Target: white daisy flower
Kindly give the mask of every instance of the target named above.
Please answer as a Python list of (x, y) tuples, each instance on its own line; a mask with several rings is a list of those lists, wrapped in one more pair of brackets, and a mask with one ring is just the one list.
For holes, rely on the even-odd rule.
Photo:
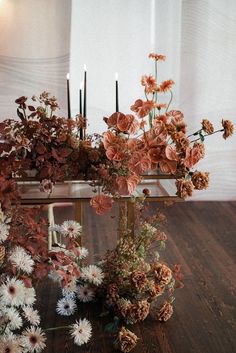
[(26, 329), (23, 333), (21, 343), (22, 341), (22, 345), (27, 351), (31, 352), (40, 353), (46, 346), (45, 342), (46, 340), (45, 334), (38, 326), (37, 328), (32, 326), (31, 327)]
[(33, 309), (31, 306), (25, 306), (22, 308), (24, 316), (31, 325), (35, 326), (39, 325), (40, 321), (40, 317), (38, 313), (38, 310)]
[(14, 307), (10, 307), (5, 309), (5, 314), (8, 322), (7, 327), (10, 330), (16, 330), (21, 328), (23, 324), (22, 318), (21, 317), (18, 312)]
[(95, 295), (94, 290), (88, 285), (81, 285), (77, 286), (77, 296), (80, 301), (85, 302), (89, 302), (93, 300)]
[(83, 268), (82, 269), (81, 277), (85, 280), (87, 280), (91, 283), (96, 284), (94, 285), (99, 285), (101, 284), (104, 277), (104, 275), (102, 271), (98, 266), (94, 265), (90, 265)]
[(80, 319), (79, 322), (77, 320), (76, 323), (71, 326), (71, 330), (70, 333), (74, 340), (74, 343), (80, 346), (86, 343), (90, 340), (92, 333), (92, 327), (90, 322), (86, 319)]
[(23, 304), (24, 304), (25, 293), (25, 289), (24, 284), (21, 280), (17, 280), (16, 278), (8, 278), (5, 283), (0, 286), (0, 301), (3, 305), (10, 306), (19, 306)]
[(4, 243), (2, 242), (6, 241), (7, 238), (9, 234), (9, 227), (10, 229), (9, 225), (8, 225), (4, 223), (0, 223), (0, 243)]
[(84, 247), (77, 247), (76, 250), (78, 254), (78, 258), (81, 260), (87, 257), (88, 255), (88, 250)]
[(65, 236), (67, 236), (71, 238), (77, 238), (80, 234), (81, 236), (82, 229), (81, 224), (75, 221), (69, 220), (68, 221), (64, 221), (61, 226), (61, 234)]
[(20, 344), (20, 340), (19, 339), (16, 335), (10, 334), (6, 335), (1, 336), (0, 343), (0, 352), (6, 353), (23, 353), (23, 348)]
[(9, 261), (18, 269), (28, 274), (32, 273), (33, 270), (34, 262), (30, 255), (25, 251), (25, 249), (19, 246), (18, 246), (14, 248), (10, 256), (9, 257)]
[(28, 288), (25, 288), (24, 303), (24, 305), (26, 305), (30, 306), (34, 304), (36, 300), (36, 293), (34, 288), (32, 287)]
[(71, 298), (66, 297), (59, 300), (58, 299), (56, 310), (58, 314), (64, 316), (68, 316), (73, 315), (76, 309), (76, 305), (75, 300)]

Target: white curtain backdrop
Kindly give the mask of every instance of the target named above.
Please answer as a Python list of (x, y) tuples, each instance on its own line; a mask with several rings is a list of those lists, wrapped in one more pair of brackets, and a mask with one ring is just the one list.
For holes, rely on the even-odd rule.
[[(236, 99), (234, 98), (236, 85), (236, 0), (230, 0), (49, 0), (0, 0), (0, 119), (15, 115), (14, 99), (21, 95), (31, 95), (47, 89), (58, 97), (62, 107), (61, 114), (66, 114), (66, 94), (65, 75), (69, 70), (71, 78), (72, 113), (78, 113), (78, 90), (83, 77), (83, 65), (87, 64), (88, 76), (88, 107), (89, 131), (102, 132), (105, 128), (102, 117), (109, 116), (115, 109), (115, 72), (119, 73), (119, 88), (120, 110), (128, 114), (131, 103), (144, 96), (140, 83), (140, 75), (152, 73), (152, 63), (147, 56), (152, 51), (166, 55), (167, 61), (159, 66), (159, 80), (171, 78), (175, 81), (173, 108), (182, 110), (185, 115), (190, 131), (197, 129), (202, 118), (208, 118), (218, 127), (222, 118), (230, 119), (236, 123)], [(195, 193), (194, 199), (225, 200), (236, 200), (236, 137), (231, 138), (226, 142), (218, 136), (211, 136), (207, 142), (207, 158), (198, 166), (203, 170), (208, 170), (211, 174), (211, 186), (207, 191)]]
[[(139, 83), (142, 74), (152, 73), (152, 64), (147, 57), (149, 52), (154, 51), (167, 56), (167, 61), (160, 64), (160, 80), (171, 78), (175, 81), (173, 108), (182, 110), (185, 115), (190, 131), (197, 130), (203, 118), (208, 118), (219, 128), (222, 117), (236, 122), (236, 101), (235, 97), (236, 75), (236, 0), (121, 0), (72, 0), (71, 51), (70, 71), (72, 77), (73, 97), (72, 106), (75, 113), (78, 109), (78, 88), (83, 75), (83, 65), (87, 64), (88, 76), (88, 117), (90, 125), (89, 131), (104, 131), (103, 116), (109, 116), (115, 109), (115, 72), (119, 72), (120, 96), (120, 110), (127, 113), (135, 99), (144, 97)], [(229, 200), (236, 199), (236, 138), (234, 137), (225, 142), (219, 135), (208, 137), (206, 144), (207, 156), (199, 165), (199, 169), (209, 171), (211, 176), (211, 182), (208, 190), (196, 193), (193, 199), (219, 200)]]
[(17, 97), (24, 95), (30, 97), (34, 94), (39, 95), (43, 90), (47, 90), (59, 98), (62, 107), (61, 114), (66, 113), (66, 74), (69, 69), (70, 35), (71, 0), (0, 0), (0, 120), (16, 116), (16, 106), (14, 102)]

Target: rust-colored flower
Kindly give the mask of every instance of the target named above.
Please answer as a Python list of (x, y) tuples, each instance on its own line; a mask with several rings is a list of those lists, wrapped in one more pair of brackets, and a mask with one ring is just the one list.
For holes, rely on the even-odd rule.
[(144, 75), (145, 76), (142, 76), (141, 81), (142, 87), (143, 85), (145, 87), (145, 91), (147, 94), (155, 92), (157, 89), (157, 85), (155, 77), (151, 75)]
[(181, 111), (177, 110), (172, 110), (167, 113), (167, 114), (170, 118), (171, 116), (171, 120), (174, 125), (178, 124), (179, 122), (183, 121), (184, 117), (183, 113)]
[(155, 148), (150, 148), (148, 152), (148, 155), (153, 163), (158, 163), (160, 160), (161, 162), (163, 149), (162, 147), (153, 147)]
[(191, 179), (194, 186), (196, 190), (202, 190), (207, 188), (209, 183), (209, 174), (210, 173), (206, 172), (195, 171), (192, 175)]
[(164, 264), (159, 262), (154, 262), (152, 265), (151, 269), (154, 275), (154, 276), (156, 283), (160, 285), (161, 286), (165, 286), (169, 284), (172, 278), (172, 272), (170, 268)]
[(103, 138), (103, 143), (106, 150), (110, 145), (116, 144), (115, 143), (117, 142), (117, 136), (110, 131), (108, 131), (104, 133)]
[(192, 191), (193, 193), (194, 186), (191, 180), (179, 179), (177, 179), (175, 185), (176, 183), (177, 190), (176, 195), (181, 198), (185, 198), (189, 196), (192, 196)]
[(124, 317), (127, 323), (128, 323), (135, 324), (133, 323), (144, 321), (148, 315), (150, 310), (150, 302), (149, 304), (147, 300), (141, 300), (134, 304), (131, 304), (128, 306)]
[(145, 288), (148, 282), (147, 276), (146, 276), (145, 272), (136, 270), (137, 271), (132, 272), (131, 276), (130, 277), (130, 281), (131, 285), (132, 285), (140, 292)]
[(132, 115), (127, 115), (121, 114), (118, 116), (117, 123), (117, 128), (122, 132), (126, 132), (128, 130), (131, 123)]
[(163, 294), (164, 290), (162, 287), (154, 282), (152, 282), (149, 289), (149, 293), (152, 299), (156, 298), (161, 295)]
[(203, 119), (201, 123), (202, 127), (203, 130), (208, 134), (212, 134), (214, 131), (214, 127), (212, 123), (208, 120), (207, 119)]
[(154, 101), (149, 101), (151, 100), (144, 101), (140, 99), (139, 99), (135, 101), (134, 105), (132, 105), (130, 109), (135, 112), (136, 112), (139, 118), (143, 118), (150, 113), (153, 108), (155, 104)]
[(142, 152), (136, 152), (135, 154), (134, 152), (130, 159), (128, 164), (129, 168), (132, 172), (137, 174), (140, 175), (145, 172), (145, 171), (150, 170), (151, 165), (151, 161), (149, 156)]
[(117, 112), (113, 113), (107, 120), (106, 122), (108, 126), (109, 127), (116, 127), (117, 125), (118, 116), (121, 115), (123, 116), (124, 114), (122, 113)]
[(106, 151), (106, 155), (109, 160), (120, 161), (122, 161), (125, 157), (124, 151), (122, 150), (122, 146), (118, 144), (111, 146), (108, 147)]
[(175, 140), (175, 143), (177, 152), (181, 152), (182, 153), (186, 152), (186, 150), (189, 146), (190, 145), (190, 141), (187, 137), (183, 135), (184, 136), (182, 136)]
[(222, 125), (224, 129), (223, 138), (226, 139), (231, 136), (232, 136), (234, 131), (234, 127), (233, 123), (229, 120), (223, 120), (222, 118)]
[(174, 81), (170, 79), (170, 80), (163, 81), (158, 88), (158, 91), (161, 92), (166, 92), (170, 90), (174, 84), (175, 83)]
[(119, 332), (118, 335), (117, 339), (115, 343), (115, 348), (120, 350), (120, 351), (124, 353), (128, 353), (136, 346), (138, 339), (138, 337), (132, 332), (124, 327), (122, 327)]
[(19, 106), (25, 105), (23, 104), (27, 101), (27, 97), (23, 96), (22, 96), (15, 100), (15, 103), (21, 105)]
[(205, 151), (203, 143), (196, 143), (198, 142), (194, 143), (193, 147), (187, 147), (186, 151), (186, 155), (184, 161), (184, 165), (188, 168), (192, 168), (198, 161), (204, 157), (204, 151)]
[(167, 322), (165, 321), (169, 320), (173, 313), (173, 308), (172, 304), (168, 303), (170, 302), (165, 301), (159, 310), (157, 314), (158, 320), (162, 322)]
[(154, 53), (150, 53), (149, 56), (149, 58), (154, 59), (156, 61), (165, 61), (166, 57), (166, 56), (159, 54)]
[(90, 204), (95, 210), (96, 214), (101, 215), (102, 215), (108, 211), (112, 208), (113, 200), (110, 196), (102, 194), (94, 197), (90, 199)]
[(132, 194), (135, 190), (140, 180), (140, 178), (136, 175), (131, 175), (129, 176), (118, 176), (116, 180), (116, 182), (118, 186), (118, 191), (120, 195), (125, 195)]

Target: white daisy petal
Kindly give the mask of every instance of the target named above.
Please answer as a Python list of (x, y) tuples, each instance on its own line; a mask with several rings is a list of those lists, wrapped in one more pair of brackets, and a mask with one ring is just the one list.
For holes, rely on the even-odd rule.
[(23, 312), (24, 316), (31, 325), (35, 326), (39, 325), (40, 321), (40, 317), (38, 312), (39, 311), (34, 309), (30, 306), (25, 306), (21, 309), (23, 309)]
[(8, 322), (7, 327), (10, 330), (16, 330), (21, 328), (23, 324), (22, 318), (21, 317), (17, 310), (13, 307), (10, 307), (5, 309), (5, 315)]
[(64, 221), (61, 226), (61, 230), (60, 230), (62, 235), (67, 236), (71, 238), (76, 238), (81, 235), (82, 229), (81, 224), (75, 221), (69, 220), (68, 221)]
[(58, 314), (64, 316), (68, 316), (73, 315), (76, 309), (76, 305), (75, 300), (71, 298), (66, 297), (59, 300), (58, 299), (56, 310)]
[(90, 340), (92, 332), (92, 327), (90, 322), (86, 319), (80, 319), (79, 322), (77, 320), (75, 324), (74, 323), (71, 327), (70, 333), (74, 340), (74, 343), (80, 346), (86, 343)]
[(77, 295), (78, 299), (82, 302), (89, 302), (93, 300), (95, 295), (95, 293), (93, 289), (88, 285), (80, 285), (78, 286), (77, 287)]
[(18, 246), (14, 248), (9, 257), (9, 260), (17, 269), (22, 271), (28, 274), (32, 273), (34, 264), (34, 262), (32, 258), (25, 250), (25, 249), (19, 246)]
[(40, 353), (46, 346), (45, 342), (46, 340), (45, 333), (38, 327), (36, 328), (32, 326), (31, 327), (26, 329), (23, 333), (21, 343), (22, 341), (22, 345), (27, 351), (31, 352)]
[(24, 305), (28, 305), (30, 306), (34, 304), (36, 300), (36, 293), (34, 288), (32, 287), (28, 288), (25, 288)]
[(88, 255), (88, 250), (84, 247), (78, 247), (76, 250), (76, 251), (78, 255), (77, 255), (80, 260), (81, 260), (87, 257)]
[(98, 266), (94, 265), (90, 265), (83, 268), (82, 267), (81, 277), (85, 280), (89, 281), (91, 283), (96, 285), (100, 285), (101, 284), (104, 277), (104, 275), (102, 271)]
[(0, 352), (19, 353), (23, 353), (23, 349), (24, 350), (18, 337), (10, 333), (9, 334), (1, 336), (0, 341)]
[(15, 279), (17, 278), (8, 278), (5, 283), (3, 283), (0, 287), (0, 301), (3, 305), (10, 306), (19, 306), (24, 304), (25, 292), (25, 288), (24, 283), (20, 280)]

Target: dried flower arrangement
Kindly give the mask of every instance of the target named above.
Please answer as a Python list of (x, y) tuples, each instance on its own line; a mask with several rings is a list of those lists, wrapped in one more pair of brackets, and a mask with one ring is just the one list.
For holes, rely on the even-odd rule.
[[(98, 186), (103, 191), (91, 199), (91, 205), (100, 216), (111, 208), (113, 199), (133, 193), (145, 172), (157, 171), (174, 175), (176, 179), (177, 195), (184, 198), (192, 195), (193, 190), (205, 189), (208, 185), (209, 174), (192, 169), (204, 155), (204, 138), (222, 130), (225, 139), (233, 134), (233, 124), (228, 120), (222, 120), (222, 128), (216, 131), (211, 123), (206, 119), (202, 120), (201, 129), (187, 136), (186, 125), (183, 114), (176, 110), (169, 110), (172, 99), (173, 80), (168, 80), (159, 84), (157, 78), (157, 63), (166, 59), (163, 55), (151, 54), (148, 56), (155, 62), (155, 76), (149, 75), (142, 76), (141, 83), (144, 88), (146, 100), (138, 99), (131, 107), (134, 115), (117, 112), (104, 119), (109, 129), (101, 136), (95, 134), (80, 140), (79, 130), (84, 122), (79, 115), (73, 121), (54, 115), (59, 103), (45, 91), (38, 97), (32, 97), (33, 102), (38, 102), (38, 106), (28, 105), (26, 97), (17, 98), (19, 121), (8, 119), (0, 124), (0, 279), (0, 351), (15, 353), (40, 352), (46, 347), (46, 332), (56, 328), (41, 329), (39, 312), (34, 308), (36, 297), (34, 282), (49, 276), (62, 287), (63, 297), (57, 302), (56, 309), (58, 314), (68, 316), (75, 312), (78, 302), (89, 302), (95, 299), (100, 299), (114, 321), (107, 323), (106, 330), (115, 332), (115, 347), (125, 353), (132, 351), (139, 338), (125, 326), (144, 321), (149, 314), (164, 322), (170, 318), (173, 312), (174, 288), (182, 286), (182, 276), (178, 265), (171, 268), (159, 258), (159, 253), (165, 246), (166, 236), (162, 228), (163, 216), (159, 211), (152, 217), (144, 216), (144, 202), (149, 190), (136, 202), (136, 216), (134, 237), (125, 219), (121, 237), (118, 241), (115, 249), (109, 251), (99, 263), (94, 265), (84, 263), (88, 251), (80, 245), (81, 225), (74, 221), (67, 221), (50, 229), (62, 235), (65, 240), (64, 246), (48, 251), (47, 240), (48, 232), (47, 219), (41, 216), (41, 210), (37, 208), (23, 208), (20, 204), (20, 194), (17, 188), (17, 178), (27, 178), (29, 171), (35, 171), (34, 178), (41, 181), (41, 189), (49, 193), (57, 181), (81, 179), (89, 181), (95, 190)], [(63, 328), (68, 330), (75, 344), (80, 345), (88, 342), (92, 333), (91, 323), (85, 318), (80, 318), (75, 323)], [(170, 95), (169, 101), (163, 104), (160, 98), (166, 93)]]

